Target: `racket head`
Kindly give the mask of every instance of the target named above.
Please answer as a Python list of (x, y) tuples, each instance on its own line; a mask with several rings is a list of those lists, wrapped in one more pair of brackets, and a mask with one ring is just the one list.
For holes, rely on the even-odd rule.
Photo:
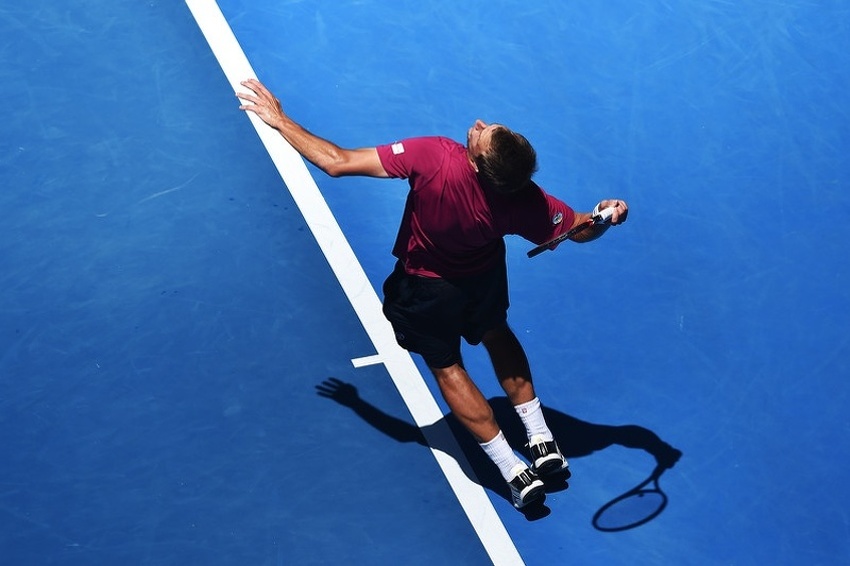
[(595, 514), (592, 521), (594, 527), (598, 530), (608, 532), (613, 532), (631, 529), (647, 523), (659, 515), (667, 505), (668, 500), (666, 494), (658, 488), (656, 483), (655, 488), (643, 489), (635, 489), (621, 495), (602, 506)]

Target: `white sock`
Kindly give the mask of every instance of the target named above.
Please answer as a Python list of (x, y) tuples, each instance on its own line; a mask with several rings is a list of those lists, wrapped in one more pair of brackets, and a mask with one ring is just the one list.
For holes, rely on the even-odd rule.
[(534, 436), (542, 436), (544, 441), (552, 441), (554, 437), (547, 425), (544, 418), (541, 405), (539, 398), (535, 397), (532, 401), (515, 406), (516, 411), (526, 428), (529, 440)]
[(515, 453), (507, 441), (502, 431), (500, 431), (495, 438), (485, 443), (480, 443), (480, 445), (491, 460), (496, 464), (505, 480), (509, 481), (513, 478), (512, 471), (517, 464), (524, 465)]

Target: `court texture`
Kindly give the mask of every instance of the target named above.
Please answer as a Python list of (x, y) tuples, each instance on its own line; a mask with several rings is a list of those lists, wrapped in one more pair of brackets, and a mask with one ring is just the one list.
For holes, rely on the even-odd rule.
[[(0, 5), (0, 183), (0, 565), (561, 565), (829, 565), (850, 563), (848, 378), (850, 290), (850, 6), (840, 1), (471, 1), (322, 2), (311, 0), (33, 0)], [(570, 484), (550, 485), (545, 504), (526, 514), (514, 509), (498, 472), (448, 412), (426, 367), (396, 347), (380, 311), (381, 284), (395, 262), (390, 253), (408, 187), (404, 181), (326, 177), (237, 107), (236, 84), (251, 74), (260, 78), (304, 127), (345, 147), (372, 146), (422, 134), (463, 140), (474, 119), (503, 123), (527, 136), (539, 152), (538, 183), (579, 210), (588, 211), (602, 198), (623, 198), (630, 204), (629, 220), (598, 241), (525, 257), (532, 244), (509, 236), (510, 323), (527, 350), (550, 425), (571, 463)], [(520, 453), (524, 435), (480, 348), (464, 347), (465, 362)], [(640, 484), (677, 452), (644, 501), (667, 499), (657, 516), (593, 520), (607, 503)]]

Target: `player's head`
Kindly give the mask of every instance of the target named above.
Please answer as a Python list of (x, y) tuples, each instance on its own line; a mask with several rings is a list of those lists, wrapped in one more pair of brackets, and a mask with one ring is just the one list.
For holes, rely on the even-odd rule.
[(468, 133), (468, 152), (477, 170), (479, 182), (497, 192), (507, 194), (518, 192), (526, 188), (537, 168), (536, 152), (526, 138), (504, 126), (497, 124), (489, 125), (478, 119)]

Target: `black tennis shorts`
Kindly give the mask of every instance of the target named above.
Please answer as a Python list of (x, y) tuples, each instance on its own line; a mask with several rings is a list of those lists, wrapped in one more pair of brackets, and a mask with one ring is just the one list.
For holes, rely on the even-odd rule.
[(479, 345), (485, 333), (506, 322), (509, 304), (506, 267), (503, 261), (498, 267), (479, 275), (454, 279), (435, 279), (407, 274), (399, 261), (394, 270), (383, 285), (384, 299), (383, 312), (392, 325), (399, 345), (409, 351), (420, 354), (430, 368), (444, 368), (461, 362), (461, 336), (471, 345)]

